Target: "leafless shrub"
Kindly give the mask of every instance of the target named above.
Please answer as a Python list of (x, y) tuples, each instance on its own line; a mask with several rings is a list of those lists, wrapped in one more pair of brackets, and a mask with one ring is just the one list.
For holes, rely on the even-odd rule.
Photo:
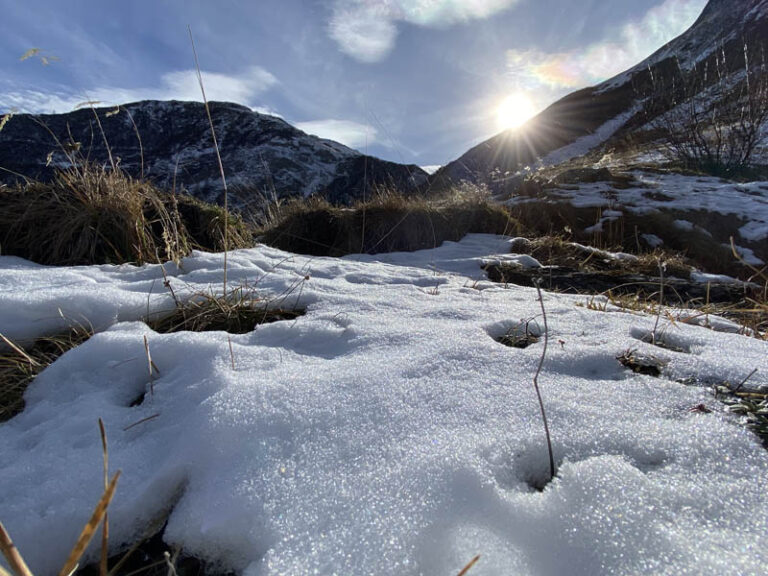
[(766, 138), (768, 123), (768, 78), (763, 50), (755, 63), (746, 44), (738, 68), (722, 48), (711, 57), (685, 71), (678, 60), (671, 71), (665, 74), (649, 69), (650, 87), (642, 96), (645, 100), (645, 114), (651, 129), (659, 135), (666, 156), (683, 167), (719, 176), (747, 176), (754, 167), (756, 150)]

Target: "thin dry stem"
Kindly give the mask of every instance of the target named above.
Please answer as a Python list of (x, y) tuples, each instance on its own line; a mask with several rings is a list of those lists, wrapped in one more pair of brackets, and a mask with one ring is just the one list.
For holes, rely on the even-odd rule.
[(187, 26), (193, 51), (198, 81), (201, 91), (211, 131), (214, 147), (216, 154), (224, 191), (224, 259), (223, 282), (223, 291), (226, 296), (227, 290), (227, 261), (228, 239), (228, 194), (226, 178), (211, 114), (205, 91), (197, 53), (192, 33), (191, 26)]
[(538, 366), (535, 374), (533, 378), (533, 382), (540, 408), (545, 431), (548, 449), (550, 469), (550, 478), (554, 478), (555, 474), (555, 468), (551, 438), (546, 414), (538, 382), (538, 378), (542, 369), (548, 346), (548, 329), (547, 318), (540, 286), (540, 282), (535, 283), (537, 291), (539, 303), (542, 311), (544, 327), (544, 345)]
[[(100, 576), (107, 576), (108, 572), (108, 552), (109, 526), (108, 513), (105, 511), (102, 529), (101, 554), (100, 561)], [(103, 421), (100, 417), (98, 420), (102, 444), (103, 460), (104, 486), (104, 490), (107, 491), (109, 487), (108, 462), (108, 449), (106, 432)]]
[(121, 471), (118, 471), (113, 477), (107, 488), (98, 503), (91, 517), (81, 533), (67, 560), (59, 573), (59, 576), (68, 576), (76, 570), (79, 561), (97, 530), (106, 513), (109, 504), (113, 497)]
[(124, 428), (123, 427), (123, 431), (127, 431), (141, 424), (152, 420), (160, 416), (160, 413), (156, 413), (152, 415), (142, 419)]
[(739, 391), (754, 374), (758, 372), (758, 368), (754, 368), (742, 381), (733, 391), (733, 393), (735, 393)]
[(465, 576), (469, 571), (479, 560), (481, 556), (478, 554), (459, 572), (457, 576)]
[(660, 318), (663, 305), (664, 285), (664, 267), (660, 259), (658, 262), (657, 261), (660, 277), (659, 304), (658, 312), (656, 316), (656, 319), (652, 333), (652, 344), (656, 345), (656, 340), (657, 330)]
[(143, 336), (145, 352), (147, 359), (148, 363), (148, 367), (150, 382), (150, 395), (153, 399), (154, 395), (154, 374), (153, 369), (154, 363), (151, 357), (151, 353), (149, 347), (147, 335), (146, 334)]
[(27, 566), (18, 550), (14, 544), (4, 526), (0, 522), (0, 548), (9, 565), (16, 576), (32, 576), (31, 572)]

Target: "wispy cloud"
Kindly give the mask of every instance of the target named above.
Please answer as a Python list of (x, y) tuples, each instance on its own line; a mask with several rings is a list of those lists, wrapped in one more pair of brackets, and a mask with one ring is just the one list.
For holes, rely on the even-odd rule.
[(343, 52), (363, 62), (375, 62), (384, 58), (394, 46), (398, 34), (397, 23), (404, 22), (427, 27), (444, 27), (471, 20), (486, 18), (515, 4), (520, 0), (335, 0), (329, 30), (331, 38), (335, 40)]
[(571, 88), (593, 84), (606, 79), (636, 64), (661, 46), (681, 33), (691, 25), (703, 10), (706, 0), (666, 0), (661, 4), (651, 9), (638, 21), (626, 23), (616, 36), (609, 37), (578, 50), (560, 53), (548, 53), (536, 50), (518, 51), (510, 49), (507, 53), (507, 66), (512, 77), (521, 85), (530, 89), (542, 85), (552, 88)]
[(336, 141), (352, 148), (361, 149), (376, 142), (377, 133), (376, 129), (368, 125), (346, 120), (329, 119), (315, 121), (301, 122), (295, 124), (296, 127), (309, 134)]
[[(93, 100), (110, 105), (150, 99), (200, 101), (202, 100), (195, 70), (184, 70), (166, 73), (161, 77), (160, 86), (139, 88), (97, 87), (77, 94), (70, 92), (45, 92), (33, 90), (6, 90), (0, 97), (0, 109), (12, 109), (22, 112), (38, 113), (67, 112), (86, 100)], [(261, 67), (252, 67), (237, 76), (211, 72), (202, 73), (208, 99), (234, 102), (258, 108), (257, 97), (276, 85), (278, 81), (271, 73)]]

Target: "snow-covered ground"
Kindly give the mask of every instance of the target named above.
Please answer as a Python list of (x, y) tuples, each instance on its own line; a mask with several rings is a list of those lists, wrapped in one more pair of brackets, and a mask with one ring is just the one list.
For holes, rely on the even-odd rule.
[[(692, 377), (702, 383), (740, 382), (756, 367), (746, 387), (768, 386), (768, 341), (662, 319), (659, 328), (679, 352), (645, 343), (657, 318), (636, 313), (590, 310), (584, 297), (545, 293), (550, 347), (539, 379), (551, 429), (559, 476), (538, 493), (527, 482), (547, 475), (547, 452), (532, 380), (544, 341), (522, 349), (505, 347), (493, 339), (523, 324), (538, 332), (544, 329), (535, 289), (496, 286), (481, 277), (482, 259), (508, 257), (503, 238), (477, 235), (429, 251), (338, 259), (301, 257), (264, 247), (230, 253), (229, 286), (248, 283), (267, 298), (290, 292), (282, 305), (306, 308), (306, 315), (232, 336), (222, 332), (155, 334), (140, 319), (173, 306), (159, 266), (48, 268), (10, 257), (0, 257), (0, 332), (17, 340), (52, 332), (69, 322), (89, 322), (101, 331), (51, 365), (26, 391), (26, 410), (0, 427), (0, 518), (37, 575), (53, 574), (60, 566), (103, 489), (98, 417), (106, 422), (112, 470), (123, 470), (110, 513), (111, 543), (131, 542), (172, 506), (165, 538), (193, 555), (220, 561), (243, 574), (454, 575), (477, 553), (482, 556), (469, 575), (654, 574), (761, 574), (768, 565), (768, 451), (702, 386), (685, 386), (675, 380)], [(197, 253), (164, 271), (177, 294), (220, 289), (223, 256)], [(615, 358), (630, 348), (665, 361), (662, 378), (628, 372)], [(144, 336), (159, 371), (141, 406), (129, 405), (150, 387)], [(704, 403), (712, 413), (691, 409)]]

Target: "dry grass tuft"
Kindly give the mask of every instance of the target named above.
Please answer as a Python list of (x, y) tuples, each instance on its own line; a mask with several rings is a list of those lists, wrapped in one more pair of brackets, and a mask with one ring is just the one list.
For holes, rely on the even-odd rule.
[[(188, 242), (192, 248), (213, 252), (223, 252), (226, 246), (228, 250), (254, 247), (253, 231), (238, 214), (227, 213), (223, 207), (207, 203), (190, 196), (178, 195), (164, 198), (169, 205), (169, 209), (177, 212), (180, 219), (189, 238)], [(228, 236), (225, 243), (225, 228)]]
[[(222, 250), (226, 218), (223, 210), (190, 198), (165, 195), (147, 182), (135, 179), (123, 172), (89, 164), (82, 164), (58, 171), (50, 183), (34, 182), (0, 190), (0, 246), (4, 254), (17, 255), (39, 263), (53, 265), (70, 265), (116, 263), (157, 263), (171, 260), (178, 261), (194, 248)], [(241, 219), (234, 218), (230, 225), (230, 246), (238, 247), (253, 246), (252, 236)]]
[(158, 333), (169, 333), (183, 331), (201, 332), (206, 331), (223, 331), (233, 334), (243, 334), (253, 331), (257, 325), (282, 320), (294, 319), (304, 314), (303, 310), (281, 308), (273, 302), (261, 298), (252, 291), (241, 286), (229, 291), (226, 296), (199, 292), (183, 302), (179, 301), (174, 311), (168, 316), (149, 322), (149, 326)]
[(133, 179), (125, 173), (91, 165), (60, 170), (49, 184), (36, 182), (0, 191), (0, 239), (5, 254), (18, 255), (43, 264), (67, 265), (134, 262), (139, 264), (179, 259), (189, 252), (190, 246), (177, 215), (167, 209), (160, 192), (147, 183)]
[(48, 336), (37, 339), (26, 349), (0, 334), (0, 422), (6, 421), (22, 411), (24, 407), (23, 394), (34, 378), (59, 357), (67, 351), (81, 344), (93, 335), (92, 331), (84, 327), (73, 328), (69, 333), (56, 336)]
[(338, 256), (353, 253), (374, 253), (417, 250), (436, 247), (448, 240), (457, 241), (470, 232), (500, 234), (517, 233), (520, 229), (505, 209), (483, 198), (458, 194), (430, 200), (419, 197), (406, 197), (394, 192), (379, 193), (368, 201), (349, 208), (334, 206), (321, 199), (294, 201), (281, 207), (280, 216), (262, 230), (261, 240), (267, 244), (292, 252), (311, 255)]

